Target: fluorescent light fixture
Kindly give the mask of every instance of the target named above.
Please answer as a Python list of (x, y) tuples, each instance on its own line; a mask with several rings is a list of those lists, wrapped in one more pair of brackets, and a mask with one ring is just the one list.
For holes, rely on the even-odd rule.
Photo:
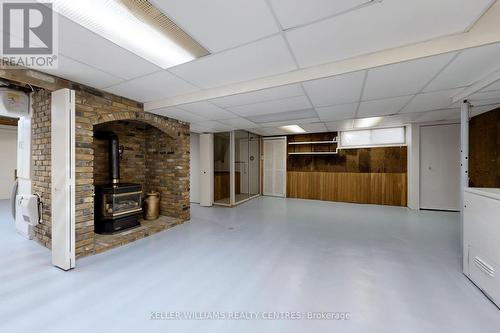
[(355, 128), (368, 128), (373, 127), (380, 123), (382, 119), (382, 117), (372, 117), (368, 118), (356, 119), (354, 125)]
[(151, 62), (164, 69), (190, 61), (207, 54), (206, 50), (172, 22), (155, 7), (146, 0), (52, 0), (54, 10), (60, 14), (101, 36)]
[(304, 129), (297, 125), (286, 125), (288, 126), (283, 126), (279, 127), (280, 129), (290, 133), (306, 133), (306, 131)]

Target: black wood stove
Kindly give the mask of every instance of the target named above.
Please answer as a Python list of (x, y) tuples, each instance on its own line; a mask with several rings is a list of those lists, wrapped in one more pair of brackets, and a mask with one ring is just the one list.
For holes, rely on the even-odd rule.
[(109, 146), (109, 171), (111, 180), (110, 184), (95, 186), (95, 202), (94, 204), (95, 232), (101, 234), (110, 234), (140, 225), (138, 218), (142, 213), (142, 190), (140, 184), (120, 183), (120, 176), (119, 163), (120, 159), (119, 144), (118, 138), (116, 134), (112, 132), (96, 132), (94, 136), (98, 139), (108, 140)]

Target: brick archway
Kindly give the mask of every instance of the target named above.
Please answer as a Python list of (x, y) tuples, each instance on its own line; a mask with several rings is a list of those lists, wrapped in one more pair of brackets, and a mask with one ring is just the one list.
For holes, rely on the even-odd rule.
[(151, 113), (143, 112), (123, 111), (125, 112), (117, 112), (105, 114), (99, 114), (90, 118), (92, 126), (108, 122), (124, 120), (133, 121), (138, 121), (143, 122), (157, 128), (168, 135), (172, 138), (175, 138), (179, 136), (179, 129), (172, 125), (172, 120)]

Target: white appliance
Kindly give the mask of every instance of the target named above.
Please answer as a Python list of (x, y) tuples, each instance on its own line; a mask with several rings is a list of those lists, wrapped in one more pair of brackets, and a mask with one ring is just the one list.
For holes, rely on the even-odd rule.
[(40, 218), (40, 201), (38, 195), (16, 195), (16, 211), (18, 211), (20, 216), (24, 222), (33, 227), (39, 224)]
[(476, 284), (484, 293), (491, 300), (498, 306), (500, 306), (500, 252), (498, 249), (500, 242), (500, 189), (480, 188), (466, 188), (464, 194), (463, 227), (463, 273)]
[(263, 181), (263, 194), (269, 196), (286, 197), (286, 158), (287, 150), (286, 143), (287, 145), (286, 137), (272, 137), (263, 139), (264, 160)]
[(11, 89), (5, 88), (0, 88), (0, 114), (5, 114), (3, 115), (19, 118), (17, 117), (22, 117), (29, 116), (30, 112), (29, 103), (29, 99), (28, 95), (23, 92)]

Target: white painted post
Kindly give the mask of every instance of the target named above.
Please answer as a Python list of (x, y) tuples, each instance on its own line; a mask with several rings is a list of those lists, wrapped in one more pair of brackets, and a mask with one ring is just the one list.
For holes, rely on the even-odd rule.
[(461, 107), (461, 182), (460, 186), (461, 222), (460, 236), (461, 252), (463, 256), (463, 221), (464, 199), (464, 189), (469, 186), (469, 125), (470, 103), (466, 100), (464, 100)]
[(51, 197), (52, 235), (52, 264), (66, 271), (75, 267), (75, 129), (75, 91), (67, 89), (62, 89), (52, 92), (51, 115), (51, 178), (52, 182)]

